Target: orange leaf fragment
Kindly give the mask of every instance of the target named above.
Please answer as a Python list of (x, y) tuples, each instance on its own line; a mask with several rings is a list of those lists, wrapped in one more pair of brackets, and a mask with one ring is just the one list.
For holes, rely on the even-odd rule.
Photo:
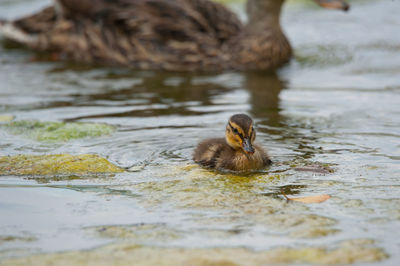
[(314, 196), (301, 197), (297, 198), (290, 198), (286, 196), (286, 195), (282, 193), (284, 197), (288, 200), (290, 200), (305, 203), (320, 203), (325, 201), (332, 197), (331, 196), (327, 194), (323, 194)]

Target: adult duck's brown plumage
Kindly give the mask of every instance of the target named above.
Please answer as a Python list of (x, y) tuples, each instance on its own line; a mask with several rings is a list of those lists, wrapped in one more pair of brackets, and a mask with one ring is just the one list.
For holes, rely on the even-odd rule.
[(251, 118), (244, 114), (236, 114), (230, 118), (227, 124), (225, 134), (225, 138), (208, 139), (201, 142), (194, 151), (193, 158), (196, 163), (208, 168), (223, 170), (240, 171), (252, 171), (261, 169), (272, 163), (265, 151), (259, 146), (254, 144), (256, 133), (253, 126), (253, 122)]
[[(239, 70), (266, 70), (275, 68), (288, 61), (291, 55), (291, 46), (281, 30), (279, 22), (281, 7), (284, 0), (247, 0), (248, 23), (243, 26), (235, 14), (222, 5), (208, 0), (54, 0), (55, 4), (33, 15), (13, 21), (0, 21), (0, 32), (5, 38), (21, 43), (34, 50), (56, 53), (58, 58), (94, 64), (128, 66), (138, 69), (184, 71), (206, 71), (232, 69)], [(322, 6), (329, 8), (347, 9), (348, 5), (341, 0), (314, 0)]]

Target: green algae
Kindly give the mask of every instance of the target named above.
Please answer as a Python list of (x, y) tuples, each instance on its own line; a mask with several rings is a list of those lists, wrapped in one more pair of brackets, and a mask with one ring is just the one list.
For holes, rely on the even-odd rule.
[[(140, 202), (147, 207), (153, 207), (163, 203), (170, 203), (181, 209), (198, 209), (220, 211), (224, 211), (224, 215), (220, 217), (194, 217), (196, 223), (219, 226), (224, 226), (236, 223), (246, 224), (250, 222), (265, 227), (292, 238), (316, 238), (323, 237), (337, 233), (339, 230), (335, 228), (337, 220), (320, 215), (313, 214), (307, 205), (287, 201), (282, 195), (282, 190), (291, 195), (293, 191), (306, 187), (297, 185), (281, 187), (276, 185), (286, 176), (280, 174), (260, 172), (245, 176), (230, 174), (224, 174), (203, 169), (197, 166), (190, 165), (183, 167), (160, 167), (160, 180), (138, 183), (132, 186), (147, 195)], [(176, 176), (171, 181), (170, 176)]]
[(58, 175), (84, 175), (98, 173), (119, 173), (125, 171), (121, 168), (114, 165), (105, 159), (97, 155), (91, 154), (76, 155), (64, 154), (57, 154), (55, 155), (25, 155), (3, 156), (0, 157), (0, 175), (31, 175), (35, 176)]
[(297, 213), (283, 211), (282, 213), (276, 211), (271, 215), (259, 218), (259, 221), (269, 226), (276, 231), (280, 231), (287, 232), (289, 237), (298, 238), (317, 238), (327, 236), (339, 232), (339, 230), (332, 227), (337, 224), (336, 220), (331, 218), (313, 214), (307, 213)]
[(91, 137), (97, 137), (111, 134), (115, 131), (115, 127), (106, 124), (94, 123), (87, 123), (71, 122), (67, 123), (59, 122), (43, 122), (37, 121), (23, 120), (21, 121), (12, 121), (7, 123), (2, 126), (4, 128), (10, 133), (16, 135), (22, 135), (38, 141), (49, 142), (65, 142), (70, 140)]
[(317, 162), (312, 162), (302, 159), (295, 159), (287, 163), (288, 165), (296, 171), (301, 171), (317, 173), (323, 174), (327, 174), (334, 173), (335, 171), (334, 167), (335, 165), (334, 164), (324, 163), (316, 161)]
[[(126, 225), (108, 225), (92, 227), (88, 227), (87, 230), (91, 233), (103, 238), (105, 238), (132, 243), (154, 245), (155, 243), (164, 245), (172, 241), (184, 238), (186, 232), (178, 228), (175, 228), (163, 223), (148, 224), (144, 223), (138, 223), (140, 224)], [(197, 229), (194, 231), (190, 231), (191, 234), (196, 233), (202, 233), (200, 234), (212, 238), (227, 238), (240, 233), (240, 230), (230, 229), (232, 230), (220, 229), (212, 229), (209, 228), (205, 229)]]
[(197, 266), (216, 265), (224, 266), (231, 265), (268, 265), (297, 263), (298, 264), (319, 264), (330, 265), (360, 263), (375, 262), (385, 259), (388, 256), (380, 249), (372, 246), (374, 242), (367, 240), (356, 240), (345, 241), (339, 244), (336, 248), (330, 249), (322, 247), (282, 248), (277, 248), (265, 251), (254, 251), (244, 248), (209, 248), (205, 249), (173, 248), (151, 247), (134, 244), (114, 244), (87, 251), (76, 251), (60, 253), (37, 255), (2, 261), (0, 265), (117, 265), (138, 265), (199, 265)]
[(24, 242), (31, 242), (36, 240), (36, 238), (28, 236), (24, 237), (25, 236), (18, 236), (6, 235), (2, 235), (4, 236), (0, 236), (0, 245), (9, 242), (21, 241)]
[(107, 238), (119, 239), (128, 240), (133, 240), (137, 242), (149, 242), (160, 241), (165, 243), (169, 241), (174, 240), (181, 238), (181, 234), (178, 230), (174, 230), (167, 227), (163, 224), (136, 224), (134, 225), (127, 225), (121, 226), (113, 225), (109, 225), (92, 228), (99, 236)]
[(14, 118), (14, 116), (10, 115), (0, 115), (0, 123), (12, 121)]
[(380, 210), (386, 214), (386, 217), (388, 217), (388, 219), (400, 221), (400, 199), (398, 198), (392, 198), (388, 199), (375, 199), (375, 202), (380, 205)]

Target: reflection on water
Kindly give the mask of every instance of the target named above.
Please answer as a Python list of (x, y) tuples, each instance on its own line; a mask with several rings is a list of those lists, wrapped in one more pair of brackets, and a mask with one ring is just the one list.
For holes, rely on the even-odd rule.
[[(123, 241), (154, 246), (179, 247), (242, 247), (266, 251), (278, 246), (295, 248), (306, 246), (335, 248), (344, 240), (373, 244), (391, 257), (383, 262), (394, 266), (400, 259), (398, 254), (399, 240), (391, 233), (400, 229), (399, 191), (400, 125), (399, 35), (394, 34), (400, 25), (398, 4), (376, 1), (354, 2), (352, 10), (347, 14), (319, 10), (300, 4), (290, 4), (285, 8), (284, 27), (295, 49), (296, 57), (289, 65), (274, 73), (231, 73), (197, 74), (158, 73), (107, 68), (98, 69), (52, 62), (28, 62), (32, 55), (29, 51), (0, 48), (0, 114), (10, 114), (21, 120), (102, 122), (116, 126), (117, 130), (112, 136), (75, 140), (64, 143), (41, 143), (0, 130), (0, 155), (22, 154), (96, 153), (125, 168), (127, 172), (110, 177), (0, 177), (0, 257), (55, 251), (88, 249), (112, 242), (119, 244)], [(201, 139), (223, 135), (227, 117), (240, 112), (249, 113), (257, 123), (257, 142), (268, 150), (274, 162), (272, 167), (253, 175), (240, 176), (207, 171), (192, 164), (192, 150)], [(21, 1), (12, 3), (0, 1), (0, 14), (19, 14), (30, 6), (34, 9), (47, 1)], [(285, 201), (282, 192), (293, 197), (328, 193), (333, 197), (322, 204), (306, 205)], [(295, 171), (307, 167), (316, 171)], [(359, 257), (354, 261), (366, 261)]]
[[(106, 102), (117, 102), (119, 106), (132, 106), (132, 103), (144, 103), (144, 108), (132, 108), (133, 110), (108, 114), (102, 113), (90, 116), (77, 117), (69, 120), (74, 120), (90, 118), (115, 117), (143, 117), (166, 116), (177, 114), (184, 116), (195, 116), (211, 112), (206, 110), (196, 110), (190, 107), (197, 106), (207, 106), (212, 105), (210, 98), (217, 95), (225, 93), (229, 93), (232, 89), (228, 87), (210, 82), (206, 82), (197, 84), (192, 81), (196, 79), (196, 76), (186, 75), (182, 74), (178, 76), (171, 74), (156, 73), (141, 78), (140, 82), (128, 88), (119, 89), (117, 94), (113, 91), (108, 91), (101, 94), (93, 94), (85, 97), (85, 101), (92, 102), (100, 102), (99, 106)], [(118, 79), (118, 75), (113, 75), (112, 79)], [(120, 105), (121, 101), (128, 103)]]

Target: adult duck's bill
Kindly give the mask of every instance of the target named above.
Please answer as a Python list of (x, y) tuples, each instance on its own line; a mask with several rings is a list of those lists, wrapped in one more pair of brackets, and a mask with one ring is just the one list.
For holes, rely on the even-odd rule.
[(345, 11), (349, 10), (350, 7), (348, 3), (343, 0), (316, 0), (314, 1), (322, 7), (332, 9), (340, 9)]
[(251, 141), (247, 138), (246, 137), (243, 141), (243, 142), (242, 146), (244, 151), (249, 154), (253, 154), (255, 152), (254, 148), (251, 143)]

